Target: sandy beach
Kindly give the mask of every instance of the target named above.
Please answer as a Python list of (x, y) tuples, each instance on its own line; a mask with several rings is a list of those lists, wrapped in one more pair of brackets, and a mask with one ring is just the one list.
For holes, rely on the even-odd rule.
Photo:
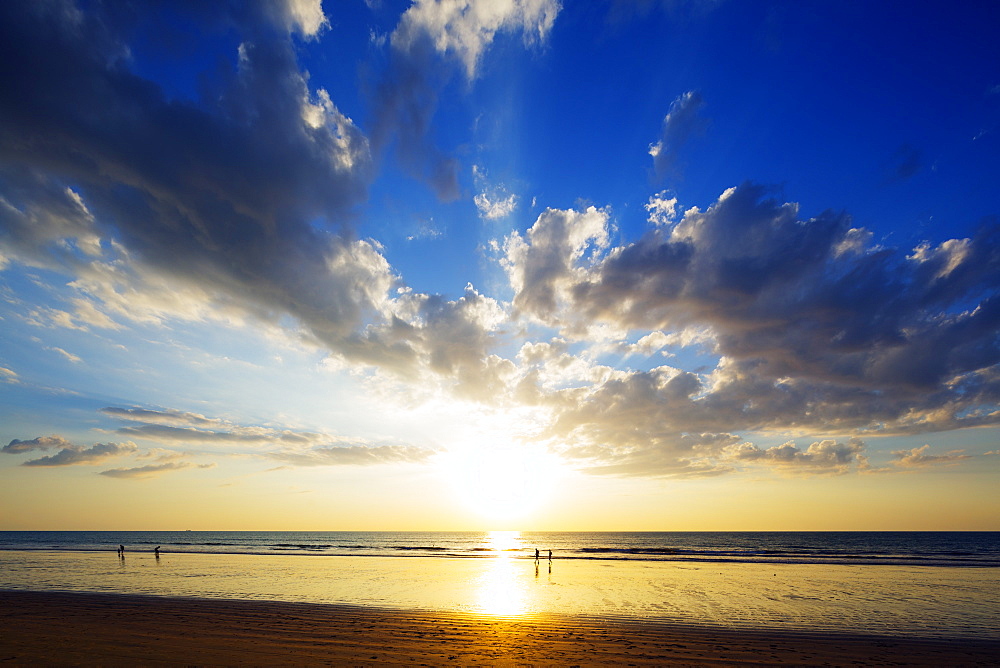
[(0, 591), (0, 660), (10, 665), (237, 665), (702, 665), (997, 665), (1000, 642), (985, 640), (946, 640), (755, 630), (726, 630), (546, 614), (516, 618), (329, 605), (83, 593), (17, 591), (5, 590)]

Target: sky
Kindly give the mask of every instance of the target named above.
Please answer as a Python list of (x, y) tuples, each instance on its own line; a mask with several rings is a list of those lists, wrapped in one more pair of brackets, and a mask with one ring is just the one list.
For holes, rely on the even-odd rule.
[(0, 529), (423, 530), (1000, 530), (1000, 39), (1000, 5), (988, 2), (570, 0), (263, 0), (242, 2), (22, 0), (0, 6)]

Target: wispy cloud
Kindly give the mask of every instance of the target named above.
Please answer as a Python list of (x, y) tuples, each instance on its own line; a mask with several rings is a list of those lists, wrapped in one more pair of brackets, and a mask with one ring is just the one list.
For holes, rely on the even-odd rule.
[[(242, 454), (277, 460), (300, 466), (343, 465), (373, 465), (387, 463), (424, 463), (436, 452), (432, 449), (401, 443), (387, 444), (306, 431), (237, 424), (184, 411), (107, 407), (101, 413), (141, 425), (120, 427), (115, 433), (139, 440), (170, 444), (179, 443), (206, 446), (249, 447)], [(168, 450), (156, 450), (145, 453), (144, 457), (154, 457), (157, 464), (133, 469), (120, 469), (106, 475), (122, 477), (137, 477), (161, 471), (161, 464), (183, 464), (186, 469), (194, 464), (177, 461), (190, 457), (191, 453), (179, 453)], [(162, 472), (180, 468), (163, 466)]]
[(475, 164), (472, 170), (475, 186), (482, 191), (475, 195), (473, 200), (479, 212), (480, 217), (486, 220), (497, 220), (509, 216), (516, 209), (518, 198), (514, 193), (510, 193), (502, 184), (491, 184), (484, 170)]
[(136, 467), (111, 469), (99, 472), (102, 475), (115, 478), (132, 479), (143, 479), (157, 477), (167, 473), (182, 470), (189, 469), (193, 467), (202, 468), (213, 468), (216, 464), (210, 464), (196, 465), (190, 462), (167, 462), (159, 464), (153, 464)]
[(52, 436), (41, 436), (28, 440), (13, 439), (1, 449), (3, 453), (16, 454), (38, 450), (46, 450), (58, 448), (64, 449), (73, 448), (72, 444), (67, 440), (60, 436), (54, 435)]
[(341, 465), (364, 466), (399, 463), (419, 464), (427, 462), (436, 452), (430, 449), (403, 445), (352, 445), (346, 444), (333, 447), (319, 447), (304, 451), (290, 451), (269, 453), (269, 457), (299, 466), (320, 466)]
[(479, 3), (463, 0), (456, 2), (438, 2), (431, 0), (417, 0), (404, 13), (388, 40), (390, 47), (390, 66), (374, 94), (376, 124), (372, 132), (374, 146), (382, 149), (395, 139), (397, 153), (410, 172), (430, 185), (442, 200), (454, 200), (459, 196), (458, 161), (430, 142), (427, 136), (438, 102), (439, 93), (449, 79), (455, 64), (460, 65), (468, 81), (475, 79), (480, 59), (500, 32), (520, 34), (527, 45), (543, 42), (551, 29), (562, 5), (556, 0), (517, 0), (499, 3)]
[(688, 91), (674, 100), (663, 120), (659, 137), (649, 148), (649, 153), (652, 157), (655, 171), (658, 176), (663, 176), (676, 167), (679, 150), (691, 139), (704, 131), (707, 126), (707, 120), (700, 114), (706, 104), (698, 91)]
[(945, 464), (952, 464), (970, 458), (970, 455), (966, 455), (963, 450), (952, 450), (938, 455), (930, 454), (930, 445), (926, 444), (923, 446), (907, 450), (892, 451), (892, 455), (896, 459), (893, 463), (899, 466), (910, 468), (931, 466)]
[(142, 422), (152, 424), (181, 425), (189, 425), (210, 427), (225, 424), (222, 420), (207, 418), (201, 414), (171, 410), (158, 410), (138, 408), (106, 407), (99, 410), (101, 413), (120, 420)]
[(62, 449), (57, 454), (23, 462), (22, 466), (37, 467), (49, 467), (90, 464), (95, 464), (112, 458), (135, 453), (139, 448), (132, 442), (122, 443), (99, 443), (88, 448), (76, 445), (68, 445)]
[(47, 350), (58, 353), (60, 355), (70, 362), (75, 364), (79, 364), (83, 362), (82, 358), (63, 349), (58, 347), (47, 347)]

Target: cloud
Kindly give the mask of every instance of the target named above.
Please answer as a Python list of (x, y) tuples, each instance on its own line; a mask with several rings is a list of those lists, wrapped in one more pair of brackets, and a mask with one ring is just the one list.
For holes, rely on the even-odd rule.
[(677, 205), (678, 201), (676, 197), (670, 197), (666, 190), (650, 197), (645, 207), (648, 213), (648, 221), (654, 225), (663, 226), (667, 225), (673, 222), (677, 214)]
[(47, 347), (46, 349), (57, 353), (64, 357), (65, 359), (74, 364), (82, 363), (83, 360), (78, 356), (71, 353), (61, 348), (57, 347)]
[[(388, 71), (375, 88), (369, 139), (324, 90), (312, 88), (297, 60), (297, 40), (321, 34), (325, 20), (318, 2), (183, 3), (176, 29), (195, 39), (223, 26), (235, 39), (229, 63), (205, 74), (202, 97), (189, 99), (161, 89), (135, 71), (129, 46), (141, 38), (116, 3), (90, 5), (85, 13), (70, 2), (0, 3), (0, 40), (6, 51), (0, 74), (0, 262), (54, 271), (73, 294), (64, 306), (29, 314), (44, 326), (113, 329), (129, 322), (158, 325), (178, 319), (271, 325), (330, 352), (329, 365), (365, 366), (421, 390), (533, 412), (538, 440), (596, 473), (684, 477), (719, 475), (751, 464), (807, 471), (862, 466), (850, 438), (994, 425), (1000, 422), (1000, 227), (987, 223), (973, 236), (901, 249), (879, 246), (844, 213), (826, 212), (808, 220), (762, 185), (746, 184), (727, 190), (706, 208), (682, 208), (668, 191), (652, 195), (646, 206), (650, 227), (641, 238), (618, 242), (609, 208), (544, 209), (529, 230), (508, 235), (500, 258), (513, 294), (508, 304), (469, 286), (454, 300), (405, 287), (376, 241), (355, 238), (349, 225), (373, 178), (374, 155), (394, 142), (402, 161), (446, 198), (459, 195), (454, 160), (427, 140), (439, 93), (458, 69), (470, 84), (498, 34), (514, 35), (533, 45), (547, 38), (560, 7), (555, 2), (416, 2), (388, 39)], [(296, 430), (234, 423), (183, 411), (108, 407), (103, 414), (128, 422), (119, 433), (152, 441), (240, 447), (255, 454), (300, 457), (303, 462), (421, 459), (423, 450), (410, 444), (387, 446)], [(654, 165), (661, 175), (674, 167), (682, 145), (705, 126), (701, 96), (692, 90), (673, 101), (654, 146)], [(608, 356), (697, 352), (699, 367), (614, 368)], [(502, 215), (517, 203), (511, 192), (475, 184), (482, 215)], [(822, 433), (829, 441), (760, 449), (745, 434), (800, 439)], [(70, 459), (84, 450), (63, 442)], [(525, 345), (505, 346), (523, 334)]]
[(517, 198), (515, 194), (498, 195), (493, 195), (494, 199), (490, 199), (491, 196), (486, 193), (479, 193), (474, 198), (474, 202), (478, 210), (481, 217), (488, 220), (494, 220), (508, 216), (514, 211), (517, 202)]
[(923, 446), (907, 450), (901, 450), (893, 451), (892, 454), (895, 459), (894, 464), (902, 467), (913, 468), (944, 464), (951, 464), (972, 457), (965, 454), (963, 450), (953, 450), (940, 455), (934, 455), (928, 454), (930, 447), (928, 443)]
[[(71, 274), (74, 310), (50, 314), (48, 320), (65, 326), (113, 328), (125, 320), (158, 325), (175, 318), (240, 324), (250, 320), (285, 328), (290, 317), (298, 329), (289, 333), (330, 350), (337, 358), (409, 377), (428, 373), (465, 375), (458, 383), (467, 386), (479, 370), (495, 375), (499, 363), (484, 353), (489, 331), (476, 329), (491, 322), (496, 303), (472, 289), (455, 301), (400, 290), (400, 280), (373, 241), (350, 238), (351, 208), (365, 197), (373, 166), (367, 137), (336, 106), (326, 91), (309, 89), (287, 29), (292, 16), (308, 35), (316, 23), (302, 22), (309, 5), (257, 3), (185, 8), (193, 13), (192, 32), (212, 24), (235, 25), (244, 33), (231, 71), (222, 71), (209, 95), (196, 102), (168, 98), (159, 88), (129, 70), (127, 25), (114, 5), (99, 5), (80, 13), (70, 4), (4, 4), (0, 9), (0, 37), (9, 52), (0, 80), (0, 251), (13, 261)], [(478, 38), (485, 49), (497, 30), (518, 29), (543, 19), (545, 3), (516, 3), (498, 14), (477, 4), (467, 16), (492, 26)], [(451, 324), (470, 336), (450, 352), (429, 337)], [(418, 17), (405, 20), (412, 37), (433, 28)], [(457, 23), (445, 21), (458, 40)], [(15, 73), (32, 71), (30, 80)]]
[(890, 180), (895, 181), (907, 180), (917, 174), (921, 169), (923, 165), (923, 159), (921, 151), (908, 144), (899, 147), (893, 155), (892, 162), (892, 172), (890, 176)]
[[(137, 424), (118, 428), (115, 433), (137, 439), (170, 444), (181, 443), (192, 445), (252, 446), (245, 454), (283, 461), (297, 466), (372, 465), (387, 463), (425, 463), (436, 451), (427, 448), (404, 444), (377, 444), (320, 433), (247, 425), (238, 425), (222, 420), (184, 411), (108, 407), (100, 410), (106, 415)], [(153, 463), (139, 467), (115, 469), (101, 473), (113, 477), (148, 477), (196, 465), (186, 460), (192, 453), (154, 448), (139, 456), (140, 459), (153, 459)]]
[(660, 135), (655, 143), (650, 145), (649, 152), (653, 159), (654, 169), (658, 176), (663, 176), (676, 166), (677, 153), (691, 138), (703, 132), (708, 122), (700, 115), (705, 103), (698, 91), (688, 91), (674, 100), (663, 120)]
[[(997, 249), (1000, 244), (1000, 229), (986, 227), (974, 238), (920, 247), (909, 257), (878, 247), (858, 250), (847, 243), (855, 235), (846, 216), (828, 213), (807, 221), (798, 220), (796, 206), (761, 198), (767, 191), (754, 185), (727, 190), (706, 212), (691, 208), (671, 229), (653, 229), (638, 242), (609, 250), (600, 261), (582, 264), (579, 244), (555, 243), (535, 232), (511, 245), (508, 260), (516, 292), (513, 303), (523, 311), (552, 325), (572, 327), (580, 321), (603, 321), (625, 329), (674, 330), (690, 326), (711, 327), (717, 351), (729, 361), (715, 371), (713, 395), (747, 377), (769, 383), (763, 399), (787, 388), (825, 392), (831, 401), (840, 392), (854, 391), (857, 399), (876, 391), (912, 405), (921, 401), (914, 391), (940, 390), (932, 402), (966, 399), (970, 390), (988, 405), (997, 391), (991, 381), (1000, 352), (995, 336), (1000, 310), (994, 291), (1000, 283)], [(597, 228), (586, 233), (587, 238), (600, 238), (607, 233)], [(886, 406), (885, 397), (870, 407)], [(533, 281), (521, 277), (538, 273)]]
[(172, 410), (157, 410), (137, 408), (107, 407), (100, 409), (101, 413), (117, 419), (155, 424), (210, 426), (224, 424), (221, 420), (210, 418), (194, 413)]
[[(368, 138), (340, 111), (325, 90), (311, 90), (297, 60), (288, 17), (297, 17), (304, 35), (313, 34), (300, 9), (288, 4), (184, 5), (192, 21), (171, 29), (191, 32), (236, 28), (242, 40), (228, 68), (206, 79), (206, 96), (196, 101), (173, 98), (129, 69), (128, 43), (139, 37), (116, 5), (96, 5), (83, 12), (68, 2), (48, 4), (4, 4), (0, 9), (0, 39), (8, 48), (7, 66), (0, 74), (0, 250), (5, 259), (70, 275), (71, 308), (38, 315), (39, 320), (65, 327), (114, 329), (129, 321), (159, 326), (175, 319), (270, 326), (329, 350), (332, 356), (351, 365), (369, 365), (404, 378), (437, 379), (483, 396), (509, 375), (510, 364), (488, 352), (504, 307), (470, 287), (455, 301), (405, 290), (375, 241), (351, 238), (352, 207), (365, 197), (373, 168)], [(484, 52), (497, 32), (516, 31), (532, 43), (546, 36), (559, 5), (547, 2), (520, 2), (501, 8), (476, 3), (463, 17), (446, 17), (449, 5), (420, 4), (421, 11), (401, 21), (399, 62), (416, 68), (418, 79), (442, 64), (419, 59), (420, 42), (436, 53), (433, 30), (448, 33), (441, 57)]]
[[(728, 190), (705, 211), (692, 207), (669, 226), (655, 223), (639, 241), (611, 247), (608, 218), (594, 215), (582, 226), (579, 212), (545, 212), (526, 235), (512, 235), (504, 259), (514, 292), (513, 305), (521, 316), (554, 328), (569, 341), (582, 340), (599, 325), (611, 332), (659, 332), (665, 337), (681, 332), (702, 332), (696, 344), (715, 357), (714, 369), (696, 373), (664, 366), (642, 371), (577, 363), (576, 379), (556, 386), (547, 381), (553, 361), (520, 359), (516, 392), (519, 399), (548, 412), (552, 420), (538, 435), (580, 460), (615, 462), (601, 471), (680, 475), (734, 465), (726, 453), (701, 446), (693, 452), (688, 435), (713, 432), (719, 423), (742, 433), (882, 435), (939, 431), (1000, 423), (1000, 299), (1000, 228), (986, 223), (973, 237), (921, 245), (909, 252), (871, 245), (869, 233), (852, 227), (847, 215), (828, 212), (806, 221), (799, 218), (797, 205), (770, 199), (768, 189), (749, 184)], [(824, 461), (818, 451), (789, 459), (796, 463)], [(757, 457), (769, 461), (795, 452), (786, 449)], [(665, 340), (658, 336), (644, 341), (649, 349)]]
[(517, 231), (508, 238), (505, 245), (506, 256), (504, 262), (512, 286), (516, 293), (513, 302), (516, 312), (551, 320), (569, 298), (567, 291), (582, 269), (577, 270), (577, 265), (589, 249), (597, 251), (606, 248), (609, 239), (608, 212), (590, 207), (583, 211), (568, 211), (548, 209), (542, 213), (523, 238)]
[(453, 200), (459, 197), (458, 162), (431, 143), (426, 136), (438, 103), (438, 93), (450, 78), (453, 64), (460, 64), (468, 81), (475, 79), (479, 61), (499, 32), (520, 33), (527, 46), (543, 42), (553, 25), (561, 5), (555, 0), (507, 0), (500, 2), (472, 2), (468, 0), (417, 0), (406, 10), (389, 38), (391, 64), (374, 92), (375, 124), (372, 133), (373, 145), (379, 149), (386, 147), (395, 138), (397, 155), (412, 175), (426, 182), (442, 200)]
[(41, 467), (92, 464), (98, 463), (111, 458), (134, 453), (139, 449), (134, 443), (126, 442), (124, 443), (99, 443), (89, 448), (84, 448), (83, 446), (69, 445), (60, 450), (57, 454), (23, 462), (23, 466)]
[(276, 4), (283, 15), (284, 22), (289, 30), (299, 30), (304, 37), (315, 37), (322, 29), (330, 24), (322, 11), (321, 0), (285, 0)]
[(791, 442), (765, 449), (760, 448), (748, 442), (727, 446), (723, 451), (725, 456), (739, 462), (839, 473), (845, 473), (854, 468), (862, 470), (870, 468), (865, 454), (865, 443), (859, 439), (853, 438), (845, 442), (828, 439), (810, 444), (806, 450), (802, 450)]
[(479, 212), (480, 217), (486, 220), (496, 220), (508, 216), (515, 210), (518, 199), (516, 195), (507, 191), (503, 185), (490, 185), (485, 171), (477, 165), (473, 165), (472, 172), (475, 186), (482, 191), (474, 197), (474, 202)]
[(18, 454), (35, 450), (45, 450), (57, 448), (72, 448), (71, 443), (62, 437), (53, 435), (55, 436), (41, 436), (27, 441), (15, 439), (11, 440), (7, 445), (2, 448), (2, 452), (13, 454)]
[[(0, 251), (7, 259), (75, 274), (72, 286), (81, 293), (75, 318), (108, 326), (110, 320), (181, 314), (200, 319), (217, 309), (274, 322), (287, 315), (299, 320), (316, 338), (333, 347), (378, 311), (396, 278), (369, 243), (344, 236), (352, 207), (364, 197), (372, 167), (367, 139), (322, 90), (310, 91), (288, 34), (266, 30), (258, 16), (280, 10), (308, 32), (316, 27), (307, 20), (309, 3), (239, 5), (231, 17), (247, 37), (233, 56), (235, 69), (218, 78), (217, 89), (196, 103), (168, 98), (159, 88), (129, 70), (127, 24), (112, 5), (98, 5), (79, 12), (71, 3), (5, 3), (0, 10), (0, 39), (6, 46), (0, 91)], [(188, 7), (200, 20), (222, 9)]]
[(412, 6), (405, 12), (391, 38), (392, 45), (401, 52), (411, 52), (421, 49), (427, 42), (436, 52), (456, 58), (464, 66), (466, 77), (474, 79), (479, 60), (498, 32), (506, 30), (520, 32), (527, 45), (542, 42), (551, 29), (561, 6), (557, 0), (513, 0), (487, 2), (426, 0), (416, 0)]
[[(144, 425), (119, 429), (118, 433), (132, 437), (169, 443), (174, 442), (209, 444), (258, 444), (279, 448), (256, 451), (261, 456), (276, 459), (301, 466), (336, 465), (372, 465), (384, 463), (423, 463), (433, 454), (434, 450), (408, 445), (380, 445), (362, 444), (322, 434), (274, 430), (256, 427), (235, 427), (228, 431), (206, 431), (162, 425)], [(123, 469), (121, 473), (108, 474), (122, 477), (127, 476), (132, 469)], [(140, 467), (141, 471), (154, 470), (149, 467)]]
[(0, 367), (0, 382), (11, 384), (16, 384), (20, 382), (19, 379), (18, 374), (12, 370), (5, 367)]
[(185, 459), (192, 455), (187, 452), (180, 452), (158, 448), (154, 448), (136, 456), (141, 460), (152, 460), (152, 463), (134, 467), (125, 467), (100, 471), (101, 475), (117, 478), (127, 478), (142, 479), (156, 477), (171, 472), (193, 468), (204, 469), (215, 468), (215, 463), (196, 464)]
[(289, 432), (285, 433), (265, 428), (253, 427), (233, 427), (223, 430), (212, 431), (187, 427), (181, 427), (159, 424), (144, 424), (137, 426), (122, 427), (116, 430), (118, 434), (136, 438), (168, 443), (173, 442), (204, 443), (266, 443), (280, 441), (284, 438), (309, 438)]
[(118, 434), (140, 439), (168, 443), (182, 442), (208, 444), (260, 444), (283, 443), (299, 445), (323, 442), (329, 437), (322, 434), (258, 426), (237, 425), (217, 418), (209, 418), (199, 414), (181, 411), (107, 407), (99, 411), (117, 419), (140, 424), (121, 427), (116, 430)]
[(188, 469), (193, 467), (202, 468), (213, 468), (215, 464), (196, 465), (190, 462), (174, 462), (172, 461), (159, 464), (153, 464), (130, 468), (120, 468), (101, 471), (100, 474), (105, 476), (117, 478), (144, 479), (158, 476), (175, 471)]
[(268, 455), (275, 459), (299, 466), (366, 466), (401, 463), (414, 464), (426, 463), (436, 452), (430, 449), (404, 445), (345, 445), (322, 447), (303, 452), (276, 452)]

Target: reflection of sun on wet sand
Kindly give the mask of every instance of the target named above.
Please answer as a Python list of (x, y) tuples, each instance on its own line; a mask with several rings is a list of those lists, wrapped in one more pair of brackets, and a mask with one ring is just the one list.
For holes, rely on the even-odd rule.
[(518, 618), (407, 611), (329, 605), (149, 597), (85, 593), (0, 591), (0, 659), (16, 664), (165, 664), (354, 665), (419, 664), (444, 665), (495, 665), (499, 663), (549, 665), (657, 665), (744, 664), (845, 665), (894, 663), (908, 665), (996, 665), (1000, 642), (981, 640), (950, 641), (850, 636), (815, 632), (798, 634), (775, 630), (740, 631), (617, 621), (599, 618), (538, 615)]

